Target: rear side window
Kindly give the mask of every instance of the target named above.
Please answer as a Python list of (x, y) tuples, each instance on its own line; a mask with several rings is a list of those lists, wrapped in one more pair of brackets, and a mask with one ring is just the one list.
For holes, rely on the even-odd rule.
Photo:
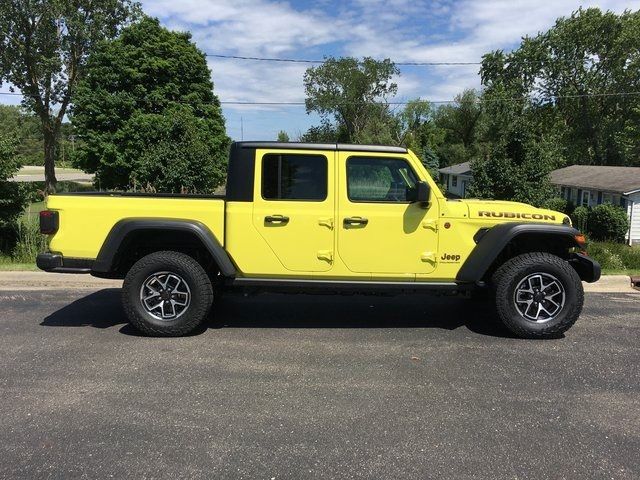
[(353, 202), (409, 203), (415, 192), (417, 177), (407, 161), (403, 159), (374, 157), (352, 157), (347, 160), (346, 168), (347, 172), (347, 191), (349, 200)]
[(327, 198), (327, 172), (328, 166), (326, 157), (321, 155), (289, 154), (268, 154), (263, 157), (262, 164), (262, 197), (267, 200), (300, 200), (321, 201)]

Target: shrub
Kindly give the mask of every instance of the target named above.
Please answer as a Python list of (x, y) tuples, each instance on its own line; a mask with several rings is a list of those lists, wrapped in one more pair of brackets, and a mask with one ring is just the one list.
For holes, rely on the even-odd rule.
[(37, 216), (24, 216), (17, 222), (16, 231), (16, 243), (13, 249), (12, 254), (13, 260), (19, 263), (33, 263), (38, 253), (43, 252), (47, 246), (47, 237), (41, 234), (39, 228), (39, 220)]
[(604, 270), (611, 270), (622, 271), (631, 269), (636, 270), (640, 269), (640, 247), (634, 246), (629, 246), (625, 244), (609, 242), (597, 242), (589, 241), (587, 248), (588, 254), (598, 262)]
[(587, 225), (589, 213), (588, 207), (580, 206), (575, 208), (571, 216), (571, 219), (574, 227), (583, 232), (587, 232)]
[(564, 199), (558, 197), (554, 197), (547, 200), (543, 203), (543, 208), (544, 208), (560, 212), (567, 213), (567, 201)]
[(610, 240), (623, 242), (629, 227), (629, 222), (626, 212), (620, 207), (609, 204), (602, 204), (595, 207), (589, 212), (587, 222), (589, 235), (595, 240)]

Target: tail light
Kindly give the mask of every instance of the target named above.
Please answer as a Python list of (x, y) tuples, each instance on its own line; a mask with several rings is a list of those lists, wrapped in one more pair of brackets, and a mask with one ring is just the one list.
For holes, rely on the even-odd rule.
[(58, 231), (59, 225), (59, 220), (58, 211), (44, 210), (40, 212), (39, 218), (40, 228), (40, 232), (47, 235), (54, 234)]

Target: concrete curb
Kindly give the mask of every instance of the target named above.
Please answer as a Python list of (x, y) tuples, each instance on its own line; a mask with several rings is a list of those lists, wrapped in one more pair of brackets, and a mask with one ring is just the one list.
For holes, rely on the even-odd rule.
[(121, 288), (122, 284), (122, 280), (113, 280), (96, 278), (88, 274), (71, 274), (24, 271), (0, 271), (0, 291), (31, 290), (53, 290), (58, 289), (62, 290), (73, 289), (90, 289), (94, 290), (108, 288)]
[[(88, 289), (121, 288), (123, 280), (112, 280), (96, 278), (90, 275), (66, 274), (26, 271), (0, 271), (0, 290), (45, 290)], [(591, 284), (582, 283), (586, 292), (633, 293), (639, 292), (632, 287), (630, 277), (625, 275), (608, 275), (602, 277), (599, 282)]]

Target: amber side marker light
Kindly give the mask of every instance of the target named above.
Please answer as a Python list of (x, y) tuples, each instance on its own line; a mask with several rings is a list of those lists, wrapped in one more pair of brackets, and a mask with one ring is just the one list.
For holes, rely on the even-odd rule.
[(584, 235), (585, 234), (580, 233), (575, 235), (574, 238), (576, 242), (581, 250), (580, 254), (581, 253), (586, 254), (585, 247), (586, 243), (586, 239)]

